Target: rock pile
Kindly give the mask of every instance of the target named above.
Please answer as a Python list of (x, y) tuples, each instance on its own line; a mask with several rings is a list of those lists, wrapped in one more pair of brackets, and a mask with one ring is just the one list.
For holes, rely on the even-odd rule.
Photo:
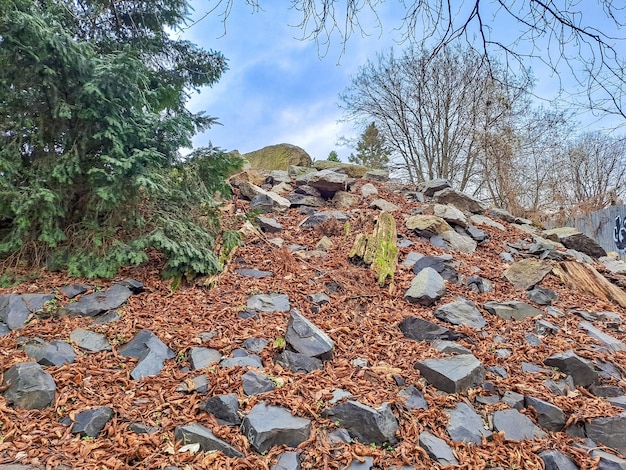
[[(430, 181), (416, 188), (385, 182), (385, 174), (342, 166), (319, 169), (291, 165), (287, 171), (250, 171), (231, 180), (241, 198), (233, 210), (258, 210), (257, 225), (213, 290), (189, 287), (171, 293), (147, 270), (98, 290), (83, 284), (64, 285), (38, 293), (21, 292), (21, 285), (0, 295), (0, 354), (3, 359), (0, 407), (0, 463), (29, 463), (36, 467), (71, 468), (99, 465), (109, 468), (225, 468), (237, 461), (238, 468), (297, 469), (301, 468), (406, 469), (466, 465), (476, 468), (590, 468), (594, 460), (600, 469), (626, 468), (626, 334), (623, 329), (624, 307), (605, 298), (597, 298), (573, 277), (562, 280), (571, 263), (583, 264), (598, 275), (622, 276), (589, 238), (567, 230), (543, 232), (525, 220), (457, 191), (445, 180)], [(381, 213), (393, 219), (397, 240), (382, 238), (375, 257), (386, 257), (395, 270), (387, 279), (374, 272), (374, 263), (350, 264), (348, 254), (356, 238), (369, 236)]]

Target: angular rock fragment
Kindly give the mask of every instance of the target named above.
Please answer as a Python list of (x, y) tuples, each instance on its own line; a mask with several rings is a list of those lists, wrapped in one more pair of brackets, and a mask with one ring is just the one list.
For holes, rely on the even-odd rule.
[(421, 391), (416, 388), (416, 387), (412, 385), (398, 393), (399, 397), (403, 399), (408, 409), (428, 409), (428, 405)]
[(539, 454), (539, 456), (543, 461), (545, 466), (545, 470), (577, 470), (580, 468), (570, 459), (564, 454), (557, 450), (548, 450)]
[(625, 344), (614, 337), (608, 334), (593, 326), (591, 323), (583, 321), (579, 323), (579, 327), (587, 332), (589, 336), (601, 343), (605, 346), (610, 350), (614, 352), (626, 350), (626, 344)]
[(446, 411), (449, 418), (449, 422), (447, 426), (448, 433), (454, 442), (481, 444), (483, 438), (489, 438), (492, 433), (486, 429), (482, 419), (471, 406), (463, 402), (459, 402), (456, 408)]
[(436, 256), (424, 256), (420, 255), (420, 258), (415, 261), (412, 269), (415, 274), (419, 274), (424, 269), (428, 267), (432, 268), (439, 273), (444, 280), (451, 282), (457, 282), (458, 278), (452, 256), (447, 254), (448, 255)]
[(452, 231), (452, 228), (442, 218), (434, 216), (418, 214), (410, 217), (406, 220), (405, 225), (408, 229), (416, 232), (420, 236), (426, 238), (431, 238), (432, 236), (439, 235), (446, 231)]
[(317, 211), (312, 214), (306, 219), (299, 224), (299, 227), (306, 229), (312, 229), (317, 226), (325, 222), (333, 219), (342, 224), (350, 220), (350, 217), (343, 212), (335, 210), (330, 211)]
[(479, 360), (474, 356), (470, 354), (465, 354), (439, 359), (430, 359), (416, 362), (414, 366), (429, 383), (439, 389), (448, 393), (458, 393), (481, 384), (485, 379), (485, 369)]
[(80, 412), (75, 417), (75, 422), (71, 431), (73, 434), (77, 434), (82, 437), (97, 437), (104, 427), (114, 416), (114, 410), (107, 406), (97, 408)]
[(93, 317), (107, 311), (118, 308), (125, 303), (132, 294), (131, 289), (120, 284), (115, 284), (107, 290), (100, 292), (96, 292), (82, 297), (76, 302), (64, 306), (59, 309), (59, 314), (75, 314), (83, 316)]
[(246, 395), (250, 396), (257, 395), (271, 391), (276, 388), (276, 384), (265, 374), (250, 370), (242, 375), (242, 387)]
[(477, 293), (486, 293), (494, 291), (493, 285), (490, 280), (477, 276), (473, 276), (466, 279), (465, 284), (468, 288)]
[(271, 470), (301, 470), (299, 454), (295, 452), (285, 452), (280, 455), (276, 464), (271, 467)]
[(606, 446), (616, 450), (626, 456), (626, 412), (616, 416), (595, 418), (585, 424), (585, 429), (587, 436), (595, 442)]
[(285, 338), (286, 342), (296, 351), (310, 357), (317, 357), (325, 360), (331, 358), (334, 347), (334, 343), (330, 337), (301, 314), (295, 310), (291, 310)]
[(626, 459), (621, 458), (607, 452), (597, 449), (592, 449), (590, 455), (592, 459), (598, 459), (598, 470), (626, 470)]
[(46, 407), (54, 401), (56, 389), (56, 385), (52, 376), (43, 370), (41, 366), (34, 362), (27, 362), (15, 365), (5, 372), (1, 389), (5, 390), (3, 395), (8, 404), (12, 404), (18, 408), (29, 410), (34, 409), (41, 409)]
[(278, 294), (272, 293), (270, 294), (264, 294), (254, 295), (249, 298), (247, 302), (247, 309), (252, 311), (269, 313), (279, 311), (290, 311), (290, 305), (288, 296), (284, 294)]
[(319, 359), (302, 354), (284, 350), (276, 356), (275, 362), (283, 367), (292, 371), (292, 372), (305, 374), (317, 369), (323, 369), (323, 362)]
[(458, 301), (443, 305), (435, 310), (433, 313), (436, 318), (454, 325), (461, 325), (465, 324), (469, 327), (480, 331), (487, 323), (479, 311), (472, 302), (464, 299)]
[(368, 445), (373, 443), (377, 445), (382, 445), (386, 443), (394, 445), (398, 442), (396, 433), (399, 429), (399, 425), (388, 404), (384, 402), (379, 408), (375, 409), (356, 401), (350, 400), (346, 402), (324, 410), (322, 416), (338, 422), (341, 426), (347, 429), (351, 436)]
[(136, 380), (140, 380), (144, 377), (151, 376), (158, 374), (163, 367), (165, 360), (175, 358), (175, 353), (170, 349), (155, 335), (150, 331), (145, 329), (138, 332), (131, 341), (120, 348), (118, 354), (123, 357), (130, 357), (140, 359), (136, 366), (131, 372), (131, 377)]
[(505, 272), (503, 276), (517, 288), (523, 290), (528, 290), (540, 282), (553, 268), (551, 263), (547, 261), (539, 260), (529, 258), (513, 263)]
[(76, 353), (71, 345), (64, 341), (56, 340), (49, 343), (36, 344), (29, 343), (24, 346), (24, 349), (28, 356), (34, 359), (40, 364), (46, 366), (60, 366), (65, 363), (69, 364), (73, 363), (76, 357)]
[(559, 297), (557, 293), (549, 289), (538, 286), (535, 286), (532, 290), (527, 291), (526, 295), (529, 300), (537, 304), (542, 305), (552, 305), (552, 301), (557, 301)]
[(549, 431), (553, 431), (557, 432), (562, 430), (566, 423), (567, 417), (562, 409), (546, 401), (534, 397), (526, 396), (525, 399), (525, 404), (526, 408), (532, 408), (535, 410), (537, 422), (545, 429)]
[(0, 295), (0, 322), (4, 323), (10, 330), (16, 330), (24, 326), (24, 325), (31, 313), (25, 301), (21, 295), (15, 294), (8, 294), (4, 295)]
[(112, 347), (110, 343), (106, 338), (105, 335), (91, 331), (78, 328), (70, 333), (70, 340), (75, 343), (79, 347), (90, 352), (111, 351)]
[(434, 215), (443, 219), (449, 224), (459, 226), (466, 229), (469, 225), (467, 218), (463, 212), (452, 205), (434, 204), (432, 207), (433, 213)]
[(505, 434), (505, 439), (521, 441), (527, 439), (542, 438), (548, 435), (532, 422), (532, 420), (515, 409), (501, 410), (495, 412), (493, 416), (494, 431), (503, 431)]
[(311, 431), (311, 420), (294, 416), (287, 409), (280, 407), (268, 405), (264, 402), (260, 402), (252, 408), (250, 412), (244, 419), (242, 425), (242, 429), (250, 444), (257, 452), (262, 453), (276, 446), (283, 445), (294, 448), (308, 439)]
[(257, 216), (256, 221), (263, 232), (270, 233), (278, 233), (282, 231), (283, 227), (276, 219), (267, 217)]
[(445, 188), (433, 194), (433, 201), (442, 204), (450, 204), (463, 211), (474, 213), (482, 213), (489, 207), (487, 203), (484, 202), (451, 188)]
[(432, 268), (428, 267), (421, 270), (412, 280), (410, 288), (405, 293), (404, 298), (410, 303), (428, 306), (434, 303), (446, 293), (446, 289), (444, 281), (440, 274)]
[(177, 386), (176, 391), (186, 393), (206, 393), (208, 389), (209, 383), (207, 376), (203, 374), (203, 375), (198, 376), (191, 379), (188, 379)]
[(589, 361), (577, 355), (571, 350), (561, 353), (552, 355), (544, 360), (544, 364), (551, 367), (555, 367), (566, 374), (570, 375), (573, 379), (576, 385), (585, 387), (590, 385), (598, 379), (598, 375), (593, 366)]
[(520, 301), (497, 302), (493, 301), (489, 301), (482, 306), (489, 312), (505, 320), (513, 320), (520, 321), (530, 317), (540, 316), (544, 312), (530, 305)]
[(241, 276), (250, 277), (252, 277), (256, 279), (258, 279), (266, 277), (273, 277), (274, 275), (272, 272), (268, 271), (262, 271), (254, 269), (238, 269), (234, 271)]
[(448, 329), (423, 319), (416, 317), (407, 317), (399, 325), (400, 330), (402, 331), (405, 337), (418, 341), (452, 340), (459, 338), (455, 333)]
[(437, 437), (428, 431), (424, 431), (419, 436), (419, 445), (425, 450), (429, 457), (443, 466), (458, 465), (459, 463), (454, 454), (452, 449), (444, 440)]
[(243, 458), (245, 455), (224, 441), (215, 436), (212, 431), (201, 424), (193, 423), (188, 425), (175, 428), (174, 435), (176, 440), (182, 440), (184, 444), (199, 444), (201, 450), (206, 452), (215, 451), (221, 452), (228, 457), (235, 458)]
[(440, 235), (447, 245), (451, 250), (463, 253), (474, 253), (477, 247), (477, 242), (473, 239), (467, 236), (460, 234), (453, 230), (444, 232)]
[(441, 340), (436, 340), (432, 342), (431, 346), (441, 352), (445, 354), (472, 354), (471, 350), (453, 341)]
[(236, 393), (230, 393), (232, 394), (218, 395), (210, 398), (199, 405), (199, 409), (215, 416), (219, 424), (224, 425), (237, 425), (241, 424), (241, 419), (238, 413), (239, 405)]
[(434, 179), (420, 183), (419, 190), (425, 195), (423, 196), (431, 197), (437, 192), (447, 188), (451, 188), (451, 182), (446, 179)]
[(220, 362), (222, 358), (222, 354), (217, 350), (211, 348), (199, 347), (195, 347), (190, 349), (188, 354), (190, 365), (192, 370), (204, 369), (209, 367), (213, 364)]

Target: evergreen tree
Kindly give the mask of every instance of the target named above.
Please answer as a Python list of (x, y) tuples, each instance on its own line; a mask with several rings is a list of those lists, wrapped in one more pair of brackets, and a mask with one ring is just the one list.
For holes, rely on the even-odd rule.
[(340, 162), (340, 160), (336, 151), (332, 150), (329, 154), (327, 161), (336, 162)]
[(350, 163), (357, 164), (376, 169), (386, 169), (389, 164), (390, 150), (387, 148), (384, 136), (380, 135), (379, 130), (376, 128), (375, 123), (371, 123), (362, 134), (356, 146), (357, 154), (351, 154), (348, 159)]
[[(211, 125), (215, 119), (189, 112), (185, 107), (189, 89), (215, 83), (227, 67), (223, 55), (201, 49), (188, 42), (169, 39), (167, 29), (181, 26), (187, 15), (188, 2), (177, 0), (106, 2), (99, 0), (5, 0), (0, 3), (0, 149), (0, 255), (7, 262), (18, 260), (69, 269), (71, 274), (96, 277), (113, 275), (121, 265), (145, 261), (147, 247), (154, 246), (169, 255), (170, 276), (209, 274), (220, 269), (219, 259), (212, 253), (221, 232), (215, 217), (210, 216), (214, 189), (225, 190), (222, 179), (240, 163), (213, 149), (198, 153), (188, 162), (182, 162), (177, 149), (190, 145), (194, 133)], [(169, 198), (177, 204), (176, 211), (168, 211), (162, 200)], [(194, 192), (184, 186), (192, 180), (204, 190)], [(190, 233), (204, 234), (192, 243)], [(208, 165), (217, 172), (199, 171)]]

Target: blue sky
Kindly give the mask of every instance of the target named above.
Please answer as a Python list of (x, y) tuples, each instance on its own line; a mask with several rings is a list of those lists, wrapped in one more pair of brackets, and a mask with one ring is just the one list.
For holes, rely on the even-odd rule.
[[(396, 42), (401, 34), (393, 29), (400, 24), (399, 2), (389, 1), (377, 7), (383, 29), (378, 28), (373, 15), (363, 17), (363, 25), (369, 36), (355, 32), (343, 52), (341, 42), (336, 36), (327, 51), (320, 51), (316, 43), (309, 40), (299, 40), (303, 31), (291, 26), (300, 22), (299, 13), (289, 9), (290, 2), (267, 0), (262, 2), (264, 10), (255, 12), (243, 1), (236, 0), (224, 26), (218, 11), (207, 14), (214, 3), (207, 0), (193, 0), (194, 19), (204, 18), (183, 32), (182, 37), (209, 49), (220, 51), (228, 59), (229, 69), (217, 84), (192, 97), (190, 107), (194, 112), (201, 111), (218, 118), (222, 125), (213, 127), (195, 138), (194, 147), (205, 145), (209, 142), (226, 150), (238, 150), (243, 154), (272, 144), (289, 143), (302, 147), (316, 160), (326, 159), (331, 150), (336, 150), (344, 162), (354, 149), (337, 143), (340, 137), (357, 138), (361, 131), (352, 122), (341, 122), (342, 112), (338, 105), (338, 96), (350, 83), (350, 79), (368, 59), (374, 59), (377, 52), (384, 51), (395, 45), (400, 50)], [(537, 63), (532, 63), (537, 81), (535, 91), (546, 98), (558, 88), (558, 79), (552, 76)], [(505, 23), (499, 18), (494, 23), (494, 33), (516, 34), (521, 28), (514, 23)], [(578, 116), (582, 121), (589, 123), (595, 121), (589, 116)], [(560, 78), (568, 81), (567, 73)]]
[[(213, 127), (195, 138), (194, 146), (205, 145), (209, 142), (226, 150), (236, 149), (244, 153), (277, 143), (289, 143), (302, 147), (316, 160), (326, 159), (331, 150), (336, 150), (344, 161), (354, 149), (336, 144), (340, 136), (356, 138), (360, 133), (353, 123), (339, 122), (343, 114), (338, 106), (338, 96), (350, 82), (351, 75), (378, 51), (391, 47), (394, 43), (394, 31), (386, 30), (382, 33), (371, 24), (369, 38), (355, 33), (342, 56), (340, 41), (334, 40), (326, 54), (322, 58), (314, 41), (297, 39), (303, 34), (300, 29), (288, 26), (299, 21), (298, 13), (288, 9), (289, 2), (264, 2), (264, 11), (254, 12), (242, 2), (236, 2), (226, 23), (226, 30), (217, 13), (212, 13), (184, 32), (183, 37), (207, 48), (219, 51), (228, 59), (229, 69), (214, 87), (204, 89), (190, 100), (191, 111), (204, 111), (209, 115), (218, 117), (222, 125)], [(193, 1), (195, 9), (194, 18), (201, 18), (208, 10), (207, 1)]]

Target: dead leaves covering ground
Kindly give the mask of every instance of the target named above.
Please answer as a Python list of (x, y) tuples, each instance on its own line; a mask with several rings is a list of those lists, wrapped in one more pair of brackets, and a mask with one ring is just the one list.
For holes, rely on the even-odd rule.
[[(19, 462), (49, 468), (99, 469), (160, 468), (173, 464), (183, 469), (269, 469), (283, 449), (276, 448), (264, 455), (257, 455), (237, 428), (219, 425), (212, 416), (198, 410), (200, 402), (213, 395), (237, 392), (242, 413), (246, 413), (260, 400), (289, 408), (295, 414), (313, 420), (312, 437), (299, 447), (303, 469), (339, 469), (370, 455), (381, 470), (404, 464), (426, 469), (436, 466), (417, 445), (419, 433), (427, 429), (452, 445), (464, 470), (491, 467), (543, 469), (538, 451), (558, 448), (571, 456), (582, 469), (594, 468), (594, 461), (583, 451), (572, 446), (574, 440), (563, 433), (552, 433), (541, 441), (512, 442), (499, 435), (477, 447), (452, 443), (446, 432), (446, 409), (455, 407), (460, 400), (467, 400), (484, 416), (507, 405), (479, 405), (473, 399), (486, 391), (477, 388), (459, 395), (444, 394), (425, 384), (413, 366), (416, 361), (440, 355), (427, 344), (406, 339), (396, 325), (405, 317), (416, 316), (436, 322), (431, 309), (406, 303), (402, 298), (413, 276), (410, 268), (399, 266), (392, 284), (379, 288), (373, 272), (350, 264), (346, 258), (358, 231), (368, 231), (375, 213), (364, 204), (352, 212), (350, 231), (326, 230), (334, 245), (326, 257), (303, 259), (273, 244), (266, 235), (249, 237), (213, 290), (189, 287), (172, 292), (158, 274), (163, 261), (155, 255), (149, 264), (120, 273), (119, 279), (132, 277), (146, 284), (146, 293), (131, 297), (122, 311), (121, 321), (95, 326), (91, 319), (76, 317), (33, 319), (22, 329), (0, 338), (0, 372), (29, 359), (20, 347), (25, 338), (69, 340), (70, 332), (79, 327), (106, 334), (114, 351), (91, 354), (82, 351), (74, 364), (47, 368), (58, 386), (54, 406), (41, 410), (26, 411), (13, 409), (0, 397), (0, 463)], [(471, 349), (486, 367), (498, 365), (508, 370), (508, 380), (488, 373), (488, 379), (500, 394), (510, 389), (555, 403), (570, 415), (570, 426), (595, 417), (619, 414), (620, 410), (580, 390), (567, 397), (556, 397), (542, 383), (556, 373), (536, 374), (522, 373), (523, 361), (540, 365), (547, 356), (570, 349), (585, 357), (626, 364), (624, 351), (607, 358), (597, 354), (597, 344), (578, 328), (578, 317), (548, 318), (562, 330), (557, 334), (544, 337), (542, 346), (528, 346), (523, 334), (533, 331), (534, 321), (506, 322), (484, 312), (488, 325), (481, 333), (465, 327), (446, 326), (467, 335), (460, 343)], [(325, 368), (306, 375), (294, 374), (273, 363), (273, 341), (285, 334), (288, 313), (260, 314), (257, 320), (238, 317), (251, 294), (273, 292), (288, 294), (291, 304), (326, 332), (337, 344), (334, 359), (325, 363)], [(360, 444), (331, 444), (326, 437), (336, 426), (319, 415), (337, 387), (348, 391), (360, 402), (375, 407), (388, 401), (400, 421), (399, 444), (393, 451)], [(249, 337), (262, 337), (271, 344), (261, 353), (266, 373), (285, 382), (283, 386), (261, 396), (247, 397), (241, 391), (241, 368), (186, 372), (186, 352), (195, 345), (218, 349), (226, 357)], [(462, 261), (458, 271), (467, 276), (478, 274), (492, 281), (496, 291), (479, 295), (462, 286), (448, 285), (448, 294), (437, 305), (465, 297), (480, 306), (487, 301), (525, 300), (525, 295), (501, 278), (506, 267), (498, 256), (505, 242), (528, 236), (511, 228), (507, 233), (481, 226), (492, 238), (472, 255), (454, 253), (455, 260)], [(115, 352), (141, 329), (153, 330), (177, 355), (158, 376), (135, 382), (128, 377), (137, 360), (121, 357)], [(246, 459), (229, 459), (218, 453), (181, 451), (181, 443), (174, 442), (174, 427), (199, 422), (246, 455)], [(106, 405), (112, 406), (117, 414), (96, 439), (79, 439), (61, 421), (83, 410)], [(618, 312), (624, 317), (623, 308), (569, 290), (552, 274), (541, 284), (559, 292), (558, 308)], [(313, 250), (325, 230), (303, 231), (296, 226), (305, 218), (295, 209), (275, 216), (286, 229), (280, 235), (287, 244), (301, 244)], [(110, 281), (96, 283), (45, 272), (39, 279), (0, 292), (55, 292), (52, 287), (81, 282), (106, 288)], [(396, 376), (422, 389), (430, 409), (409, 411), (398, 395)], [(398, 230), (414, 242), (413, 247), (401, 249), (400, 262), (410, 250), (432, 255), (444, 253), (406, 231), (401, 213), (395, 213)], [(206, 372), (211, 386), (207, 395), (177, 393), (178, 384)], [(314, 314), (308, 294), (323, 292), (331, 282), (337, 287), (331, 301)], [(404, 215), (417, 205), (379, 185), (381, 196), (403, 208)], [(272, 278), (254, 279), (240, 276), (233, 271), (240, 266), (275, 272)], [(159, 428), (155, 434), (137, 434), (128, 430), (133, 421)], [(504, 346), (514, 353), (504, 360), (494, 352)], [(356, 369), (351, 362), (358, 358), (366, 358), (369, 366)], [(199, 339), (200, 332), (217, 332), (208, 342)], [(611, 331), (612, 335), (625, 342), (626, 335)], [(504, 344), (493, 341), (498, 336), (508, 339)], [(241, 210), (246, 210), (245, 202), (237, 202)]]

